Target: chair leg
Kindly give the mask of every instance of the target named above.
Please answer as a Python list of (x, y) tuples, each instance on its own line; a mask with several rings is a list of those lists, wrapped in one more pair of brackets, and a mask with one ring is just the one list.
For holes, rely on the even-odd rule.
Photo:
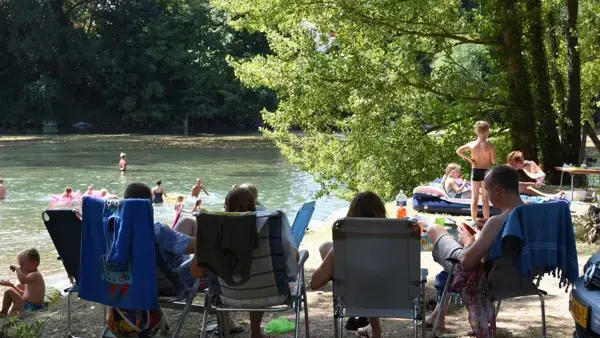
[(496, 321), (499, 314), (500, 309), (502, 301), (500, 299), (498, 302), (497, 300), (497, 305), (495, 306), (494, 317)]
[(426, 327), (425, 323), (426, 317), (425, 293), (425, 288), (427, 281), (426, 279), (421, 282), (421, 302), (420, 306), (421, 320), (422, 334), (422, 338), (425, 338), (426, 334)]
[[(193, 290), (189, 292), (186, 298), (186, 303), (184, 308), (177, 322), (177, 324), (174, 331), (173, 338), (178, 338), (180, 334), (184, 324), (193, 302), (197, 293), (198, 286), (195, 283), (194, 286), (196, 288), (190, 289)], [(206, 313), (206, 308), (205, 311)]]
[(201, 330), (200, 338), (206, 338), (207, 334), (207, 327), (209, 311), (211, 303), (211, 297), (208, 291), (205, 295), (204, 304), (204, 308), (201, 325), (202, 325)]
[(71, 299), (72, 293), (70, 290), (67, 297), (67, 327), (68, 337), (71, 338), (78, 338), (74, 336), (71, 331)]
[(307, 294), (305, 285), (303, 285), (302, 296), (303, 301), (304, 305), (304, 311), (305, 331), (305, 336), (306, 338), (310, 338), (310, 327), (309, 322), (308, 307)]
[(539, 291), (538, 295), (540, 299), (541, 305), (542, 326), (542, 336), (545, 338), (547, 337), (547, 331), (545, 313), (545, 304), (544, 295), (540, 292)]
[(442, 295), (440, 302), (439, 301), (438, 306), (442, 306), (441, 307), (438, 312), (435, 319), (432, 331), (433, 336), (436, 337), (436, 335), (439, 324), (445, 305), (448, 300), (449, 294), (449, 290), (454, 274), (455, 269), (457, 264), (453, 264), (448, 275), (448, 276)]

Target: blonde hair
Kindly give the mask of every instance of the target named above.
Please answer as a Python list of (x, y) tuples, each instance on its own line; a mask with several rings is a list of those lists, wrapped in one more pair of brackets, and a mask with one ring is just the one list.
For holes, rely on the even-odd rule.
[(474, 126), (475, 131), (479, 134), (480, 133), (489, 132), (490, 130), (490, 124), (486, 121), (477, 121)]
[(461, 168), (462, 167), (458, 164), (454, 163), (449, 163), (451, 164), (448, 164), (445, 170), (445, 174), (442, 180), (442, 186), (444, 186), (447, 179), (450, 173), (456, 170), (460, 170)]
[(258, 200), (258, 190), (256, 186), (254, 184), (250, 183), (243, 183), (243, 184), (239, 186), (239, 188), (246, 189), (250, 191), (254, 198), (255, 202), (259, 201)]
[(32, 248), (21, 251), (18, 255), (18, 257), (36, 263), (36, 265), (40, 265), (40, 255), (37, 249), (33, 248)]
[(507, 162), (509, 165), (513, 163), (524, 163), (524, 156), (522, 152), (520, 151), (512, 151), (507, 157)]

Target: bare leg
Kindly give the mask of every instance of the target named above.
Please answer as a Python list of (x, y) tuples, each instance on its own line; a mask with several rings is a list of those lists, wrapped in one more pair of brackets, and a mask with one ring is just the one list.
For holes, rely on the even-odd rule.
[[(486, 189), (483, 187), (481, 187), (482, 210), (483, 214), (483, 218), (487, 220), (490, 216), (490, 205), (489, 200)], [(473, 220), (476, 221), (476, 219)]]
[(441, 311), (440, 320), (438, 325), (438, 329), (443, 331), (444, 329), (445, 331), (445, 318), (449, 305), (449, 297), (448, 299), (442, 308), (439, 303), (437, 303), (435, 308), (428, 319), (426, 319), (425, 324), (426, 326), (433, 327), (436, 318), (439, 312)]
[[(11, 315), (23, 312), (24, 310), (24, 301), (21, 295), (15, 290), (13, 288), (6, 290), (4, 294), (3, 305), (2, 309), (0, 313), (4, 314), (6, 309), (8, 311), (8, 315)], [(7, 309), (10, 307), (11, 310)], [(12, 302), (12, 307), (9, 306), (11, 305)]]
[(477, 221), (478, 209), (479, 196), (480, 194), (481, 182), (479, 181), (472, 181), (472, 189), (471, 210), (471, 217), (473, 221)]
[(331, 242), (324, 242), (319, 248), (320, 256), (323, 261), (329, 252), (333, 247), (333, 243)]
[(381, 336), (381, 330), (380, 319), (377, 317), (369, 317), (369, 325), (365, 327), (357, 329), (357, 334), (362, 337), (376, 338), (380, 338)]
[(197, 225), (196, 220), (195, 220), (191, 218), (185, 218), (178, 221), (174, 228), (175, 231), (185, 234), (191, 237), (196, 237), (197, 233)]
[(250, 312), (250, 318), (251, 334), (251, 338), (262, 338), (263, 336), (261, 330), (261, 324), (264, 312)]

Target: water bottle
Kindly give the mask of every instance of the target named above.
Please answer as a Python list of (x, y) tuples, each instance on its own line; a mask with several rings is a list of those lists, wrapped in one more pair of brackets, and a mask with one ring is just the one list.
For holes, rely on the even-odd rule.
[(396, 217), (399, 218), (406, 218), (407, 216), (407, 212), (406, 208), (407, 204), (407, 198), (403, 191), (400, 191), (396, 196), (395, 201), (396, 199), (396, 204), (397, 208)]

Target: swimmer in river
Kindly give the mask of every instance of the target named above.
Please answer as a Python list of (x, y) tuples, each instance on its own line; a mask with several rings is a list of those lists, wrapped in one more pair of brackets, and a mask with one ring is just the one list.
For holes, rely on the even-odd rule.
[(107, 189), (104, 188), (100, 190), (100, 196), (101, 198), (106, 200), (113, 199), (119, 199), (119, 197), (118, 196), (114, 194), (110, 194)]
[(89, 196), (93, 195), (93, 190), (94, 186), (92, 185), (88, 186), (88, 187), (85, 193), (83, 194), (85, 195), (89, 195)]
[(1, 177), (0, 180), (0, 200), (5, 200), (6, 198), (6, 193), (7, 191), (3, 183), (3, 179)]
[(200, 194), (201, 191), (205, 191), (204, 192), (207, 196), (211, 196), (203, 186), (200, 178), (197, 178), (194, 185), (191, 190), (191, 196), (195, 198), (198, 198)]
[(70, 198), (74, 197), (72, 195), (72, 189), (71, 187), (67, 187), (66, 186), (65, 191), (61, 196), (61, 198)]
[(126, 172), (128, 163), (127, 164), (126, 154), (122, 152), (120, 154), (119, 168), (121, 173), (123, 174)]
[(156, 204), (160, 204), (164, 202), (163, 197), (168, 197), (166, 192), (162, 184), (161, 180), (156, 181), (156, 186), (152, 189), (153, 203)]

